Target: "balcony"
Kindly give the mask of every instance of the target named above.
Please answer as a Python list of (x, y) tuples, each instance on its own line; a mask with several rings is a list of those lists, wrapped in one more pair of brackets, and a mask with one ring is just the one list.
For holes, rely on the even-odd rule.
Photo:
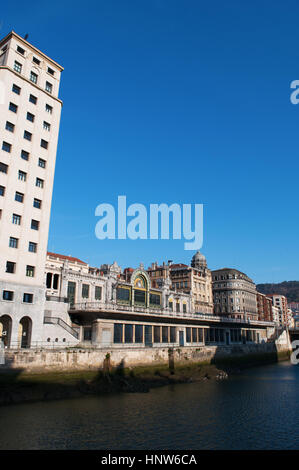
[(98, 302), (89, 302), (77, 303), (70, 306), (70, 311), (110, 312), (142, 314), (149, 314), (181, 319), (182, 318), (186, 319), (207, 320), (216, 323), (236, 323), (252, 325), (273, 327), (275, 323), (271, 322), (246, 319), (236, 319), (229, 317), (201, 313), (175, 312), (169, 309), (169, 307), (159, 308), (144, 307), (137, 305), (134, 306), (116, 303), (112, 303), (108, 304), (100, 301)]
[(59, 302), (68, 303), (68, 298), (66, 297), (62, 297), (51, 295), (46, 295), (46, 301), (50, 301)]

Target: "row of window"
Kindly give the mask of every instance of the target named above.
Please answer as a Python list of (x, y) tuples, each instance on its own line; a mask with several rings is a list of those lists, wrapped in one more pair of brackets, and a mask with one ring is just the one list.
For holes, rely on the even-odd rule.
[(114, 324), (114, 343), (143, 343), (147, 344), (156, 343), (176, 343), (176, 327), (162, 326), (137, 325), (129, 324), (119, 324)]
[[(89, 290), (90, 286), (87, 284), (82, 284), (82, 298), (89, 298)], [(101, 300), (102, 296), (102, 287), (98, 286), (95, 286), (95, 300)]]
[[(9, 247), (12, 248), (16, 248), (16, 250), (19, 246), (19, 239), (14, 237), (10, 237), (9, 240)], [(36, 253), (37, 251), (37, 243), (29, 241), (28, 250), (29, 252)]]
[[(14, 113), (17, 113), (18, 111), (18, 105), (12, 102), (11, 101), (9, 104), (9, 110)], [(30, 122), (34, 122), (36, 116), (29, 112), (28, 111), (26, 117)], [(50, 114), (52, 114), (53, 109), (51, 105), (46, 104), (45, 107), (46, 112), (47, 112)]]
[[(22, 47), (18, 46), (17, 45), (16, 51), (20, 54), (24, 56), (25, 56), (25, 52), (26, 52)], [(32, 61), (34, 63), (39, 66), (40, 66), (41, 62), (37, 57), (33, 56)], [(48, 66), (47, 71), (48, 73), (53, 76), (55, 75), (55, 71), (49, 67)], [(1, 52), (5, 52), (7, 48), (7, 45), (3, 47)]]
[[(14, 274), (16, 271), (16, 263), (11, 261), (7, 261), (6, 264), (6, 273)], [(35, 267), (30, 265), (27, 265), (26, 268), (26, 276), (29, 277), (34, 277), (35, 273)]]
[[(76, 290), (77, 286), (76, 282), (70, 281), (68, 283), (68, 287), (67, 296), (71, 304), (74, 304), (76, 296)], [(88, 284), (82, 284), (81, 295), (82, 298), (90, 299), (90, 285)], [(95, 295), (95, 300), (101, 300), (102, 298), (102, 287), (100, 286), (95, 286), (94, 297)], [(52, 285), (52, 273), (47, 273), (47, 278), (46, 282), (47, 288), (54, 288)], [(54, 276), (54, 280), (53, 285), (54, 285), (56, 273)], [(58, 278), (57, 280), (57, 287), (58, 285)]]
[[(21, 154), (20, 156), (23, 160), (28, 161), (29, 161), (30, 153), (24, 150), (21, 150)], [(38, 161), (38, 166), (41, 168), (45, 169), (46, 167), (46, 160), (39, 158)], [(3, 142), (2, 146), (2, 150), (7, 151), (9, 151), (5, 149), (9, 148), (6, 146), (8, 145), (12, 145), (5, 142)], [(11, 146), (10, 149), (9, 154), (11, 150)]]
[[(22, 72), (22, 67), (23, 67), (21, 63), (15, 60), (14, 63), (14, 69), (16, 72), (21, 74)], [(37, 84), (38, 80), (38, 76), (35, 72), (31, 71), (29, 77), (31, 82), (32, 82), (35, 84)], [(50, 82), (46, 81), (45, 85), (45, 89), (48, 93), (52, 94), (53, 90), (53, 86)], [(53, 73), (54, 75), (54, 70)]]
[[(18, 95), (22, 94), (21, 93), (21, 87), (20, 87), (15, 84), (13, 84), (12, 88), (12, 92), (13, 92)], [(31, 94), (29, 94), (29, 102), (35, 105), (37, 104), (38, 98), (35, 96)], [(53, 107), (46, 103), (45, 106), (45, 111), (52, 115)], [(13, 104), (13, 106), (16, 106), (16, 110), (13, 112), (17, 112), (17, 106)], [(9, 109), (12, 111), (13, 111), (13, 109)]]
[[(23, 193), (16, 191), (15, 196), (15, 201), (22, 203), (24, 202), (24, 198), (25, 196)], [(35, 198), (33, 200), (33, 207), (38, 208), (36, 209), (41, 209), (42, 200)], [(7, 189), (3, 186), (0, 186), (0, 196), (4, 196), (5, 194), (5, 189)]]
[[(14, 299), (14, 293), (13, 291), (3, 290), (2, 299), (6, 301), (13, 301)], [(33, 303), (33, 294), (29, 293), (24, 293), (23, 296), (23, 302), (26, 303)]]
[[(18, 179), (21, 181), (26, 182), (27, 178), (27, 173), (21, 170), (18, 170)], [(9, 165), (6, 164), (2, 162), (0, 162), (0, 172), (5, 173), (3, 174), (8, 174)], [(42, 178), (36, 177), (35, 184), (36, 187), (43, 188), (44, 186), (44, 181)], [(39, 164), (40, 167), (45, 168), (46, 163), (45, 161), (40, 159)], [(2, 196), (5, 194), (1, 194)]]
[[(5, 129), (10, 132), (14, 133), (15, 128), (15, 124), (12, 123), (8, 121), (6, 121)], [(24, 133), (24, 138), (27, 140), (31, 141), (32, 135), (31, 133), (25, 130)], [(35, 116), (31, 113), (27, 112), (27, 120), (31, 121), (29, 122), (34, 122)], [(43, 123), (43, 129), (47, 131), (50, 131), (51, 125), (45, 121)]]
[[(179, 313), (181, 312), (181, 305), (179, 302), (176, 302), (176, 312)], [(173, 301), (170, 300), (168, 303), (170, 311), (174, 312), (173, 311), (174, 309), (173, 305)], [(186, 313), (187, 311), (187, 307), (186, 303), (181, 304), (184, 305), (183, 306), (183, 313)]]
[[(12, 218), (12, 223), (16, 225), (21, 225), (22, 217), (21, 215), (13, 213)], [(35, 230), (39, 230), (39, 224), (40, 222), (34, 219), (32, 219), (31, 222), (31, 229)]]
[(180, 281), (182, 282), (173, 283), (174, 287), (178, 288), (176, 289), (181, 288), (187, 288), (188, 286), (188, 281)]
[[(12, 144), (9, 143), (5, 141), (3, 141), (2, 144), (2, 150), (8, 153), (11, 153), (12, 149)], [(32, 137), (32, 134), (29, 132), (25, 130), (24, 133), (24, 139), (31, 141)], [(41, 139), (40, 146), (45, 149), (48, 149), (48, 145), (49, 143), (43, 139)], [(25, 157), (24, 159), (26, 159)]]

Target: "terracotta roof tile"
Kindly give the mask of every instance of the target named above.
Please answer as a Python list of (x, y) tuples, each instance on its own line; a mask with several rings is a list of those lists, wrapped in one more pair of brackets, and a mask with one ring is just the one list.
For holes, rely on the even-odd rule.
[(88, 264), (79, 259), (74, 257), (58, 254), (57, 253), (47, 252), (48, 257), (49, 256), (52, 256), (63, 260), (67, 260), (73, 262), (75, 262), (86, 265)]

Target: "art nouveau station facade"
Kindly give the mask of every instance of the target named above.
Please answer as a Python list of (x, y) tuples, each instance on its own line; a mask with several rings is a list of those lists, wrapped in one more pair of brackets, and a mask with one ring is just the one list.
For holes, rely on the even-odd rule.
[[(79, 259), (52, 253), (48, 253), (46, 268), (47, 294), (45, 321), (48, 327), (49, 336), (45, 341), (61, 343), (75, 340), (57, 323), (60, 317), (77, 333), (76, 341), (82, 345), (92, 345), (98, 347), (165, 347), (165, 345), (180, 346), (202, 346), (206, 344), (237, 344), (267, 341), (267, 337), (273, 332), (273, 323), (217, 316), (212, 313), (204, 313), (194, 309), (193, 292), (184, 285), (177, 286), (177, 277), (172, 275), (171, 263), (164, 263), (161, 267), (154, 263), (146, 270), (142, 264), (137, 269), (127, 268), (122, 270), (115, 261), (112, 265), (105, 264), (98, 268), (93, 268)], [(208, 275), (205, 282), (212, 282)], [(53, 326), (52, 333), (49, 328), (50, 324)], [(208, 269), (204, 258), (205, 269)]]

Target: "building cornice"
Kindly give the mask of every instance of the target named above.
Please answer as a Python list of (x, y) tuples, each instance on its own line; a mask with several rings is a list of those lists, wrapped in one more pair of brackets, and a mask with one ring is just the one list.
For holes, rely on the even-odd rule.
[(46, 95), (55, 100), (61, 104), (61, 106), (63, 106), (63, 102), (57, 97), (56, 97), (49, 93), (47, 91), (35, 84), (24, 76), (12, 69), (11, 67), (7, 66), (0, 65), (0, 70), (2, 69), (7, 70), (11, 72), (18, 77), (22, 79), (32, 86), (36, 88), (36, 89), (45, 93)]
[(5, 36), (0, 42), (0, 46), (1, 48), (2, 44), (6, 42), (13, 37), (14, 37), (24, 45), (30, 49), (32, 51), (37, 53), (57, 67), (61, 72), (65, 69), (63, 67), (52, 59), (42, 52), (37, 48), (27, 41), (12, 30), (12, 31)]

